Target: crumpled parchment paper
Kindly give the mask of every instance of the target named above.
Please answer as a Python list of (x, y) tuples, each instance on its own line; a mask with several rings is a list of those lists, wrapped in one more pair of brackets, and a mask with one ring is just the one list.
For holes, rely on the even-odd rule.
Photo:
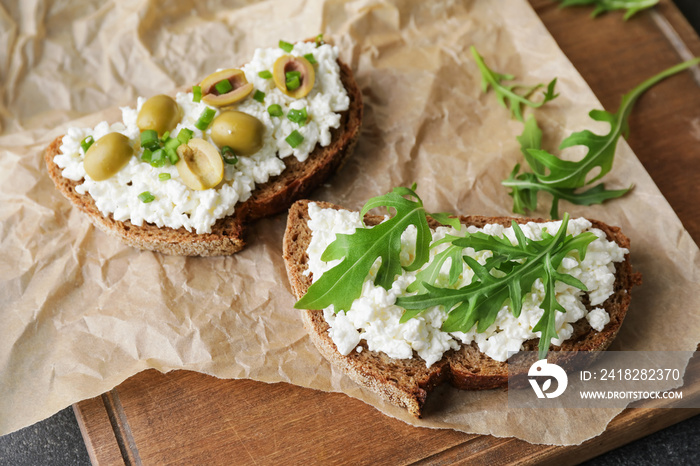
[[(428, 418), (417, 422), (400, 409), (387, 405), (330, 367), (311, 344), (295, 311), (281, 256), (285, 215), (262, 220), (251, 229), (249, 248), (231, 257), (203, 258), (172, 257), (129, 248), (96, 229), (54, 189), (41, 157), (45, 146), (72, 125), (90, 125), (119, 117), (118, 105), (134, 104), (137, 95), (149, 96), (192, 84), (215, 69), (244, 64), (259, 46), (276, 46), (279, 39), (294, 41), (324, 33), (340, 47), (341, 58), (353, 68), (365, 99), (365, 120), (354, 158), (313, 197), (359, 209), (367, 198), (415, 181), (428, 210), (461, 214), (510, 215), (511, 200), (500, 182), (522, 158), (515, 138), (523, 129), (497, 102), (494, 94), (481, 94), (479, 73), (467, 47), (474, 44), (493, 69), (514, 74), (521, 83), (545, 83), (557, 76), (560, 97), (537, 111), (538, 120), (553, 143), (584, 127), (600, 132), (608, 128), (587, 118), (587, 112), (601, 105), (524, 0), (405, 2), (311, 0), (307, 2), (146, 1), (112, 2), (58, 0), (18, 3), (0, 11), (0, 68), (3, 76), (0, 149), (0, 321), (0, 435), (32, 424), (75, 402), (99, 395), (145, 368), (195, 370), (222, 378), (247, 378), (270, 382), (283, 381), (320, 390), (344, 392), (410, 424), (521, 438), (535, 443), (574, 444), (601, 433), (619, 410), (508, 412), (503, 391), (467, 392), (446, 389), (434, 394)], [(700, 334), (698, 271), (700, 260), (696, 246), (624, 140), (619, 144), (614, 170), (604, 179), (611, 188), (636, 184), (632, 194), (608, 204), (586, 208), (562, 204), (562, 210), (620, 225), (632, 241), (632, 265), (644, 275), (644, 286), (634, 290), (631, 309), (613, 348), (623, 350), (695, 350)]]

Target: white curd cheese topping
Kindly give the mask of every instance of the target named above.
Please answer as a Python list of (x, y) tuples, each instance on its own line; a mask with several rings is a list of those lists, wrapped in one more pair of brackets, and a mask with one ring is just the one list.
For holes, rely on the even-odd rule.
[[(305, 161), (317, 144), (325, 147), (331, 143), (331, 129), (340, 127), (340, 112), (349, 109), (349, 97), (341, 82), (337, 48), (327, 44), (316, 47), (315, 43), (302, 42), (294, 45), (291, 55), (300, 56), (312, 53), (316, 61), (314, 87), (306, 97), (297, 99), (288, 96), (275, 87), (274, 80), (261, 78), (258, 73), (265, 70), (272, 72), (275, 61), (287, 53), (279, 48), (256, 49), (252, 61), (242, 68), (248, 82), (253, 84), (255, 89), (266, 94), (262, 103), (252, 98), (254, 91), (233, 109), (258, 117), (265, 127), (264, 145), (257, 153), (247, 157), (239, 156), (236, 165), (225, 164), (224, 181), (218, 188), (199, 191), (188, 188), (182, 181), (175, 166), (169, 164), (156, 168), (141, 160), (140, 131), (136, 124), (138, 113), (146, 99), (139, 97), (136, 108), (122, 107), (122, 122), (111, 124), (102, 121), (94, 128), (69, 128), (63, 138), (60, 153), (54, 159), (64, 177), (76, 181), (84, 180), (76, 189), (80, 194), (89, 193), (102, 213), (139, 226), (145, 221), (161, 227), (183, 228), (198, 233), (208, 233), (217, 219), (232, 215), (237, 203), (248, 199), (256, 184), (266, 183), (270, 177), (281, 174), (286, 166), (281, 159), (292, 155), (300, 161)], [(89, 135), (96, 141), (110, 132), (119, 132), (131, 140), (135, 154), (124, 168), (107, 180), (95, 181), (86, 174), (83, 164), (85, 154), (79, 143)], [(194, 103), (192, 93), (178, 93), (175, 98), (184, 115), (181, 121), (170, 133), (175, 138), (184, 127), (194, 132), (193, 137), (211, 141), (209, 128), (204, 133), (194, 126), (207, 105), (202, 102)], [(289, 110), (306, 108), (310, 121), (303, 126), (289, 120), (286, 116)], [(285, 140), (296, 129), (305, 139), (293, 149)], [(266, 109), (274, 103), (282, 107), (283, 117), (271, 117)], [(155, 199), (145, 204), (137, 196), (145, 191), (151, 192)], [(171, 178), (162, 182), (157, 176), (167, 172)], [(217, 117), (221, 112), (215, 107)]]
[(608, 313), (602, 308), (595, 308), (586, 315), (586, 318), (593, 329), (598, 330), (596, 331), (601, 332), (605, 326), (610, 322), (610, 317)]
[[(515, 318), (508, 305), (504, 305), (493, 324), (482, 333), (477, 333), (475, 327), (468, 332), (447, 333), (440, 330), (448, 315), (442, 306), (433, 307), (404, 323), (398, 323), (404, 310), (394, 304), (398, 296), (407, 295), (406, 289), (418, 272), (405, 272), (396, 278), (390, 290), (374, 285), (373, 278), (380, 263), (376, 262), (364, 284), (361, 296), (353, 302), (350, 311), (335, 313), (332, 306), (324, 310), (324, 317), (330, 326), (329, 334), (341, 353), (347, 355), (364, 339), (370, 350), (383, 352), (395, 359), (411, 358), (414, 351), (430, 366), (442, 358), (444, 352), (475, 341), (481, 352), (498, 361), (506, 361), (509, 352), (519, 351), (526, 340), (540, 337), (541, 332), (532, 331), (544, 312), (539, 306), (543, 300), (545, 292), (542, 282), (538, 279), (524, 300), (520, 316)], [(598, 237), (588, 247), (585, 259), (581, 261), (576, 251), (572, 251), (561, 263), (559, 271), (573, 276), (585, 284), (589, 291), (585, 292), (560, 282), (556, 282), (556, 299), (567, 311), (556, 313), (555, 325), (558, 337), (551, 344), (559, 345), (573, 334), (572, 323), (586, 317), (594, 330), (601, 331), (610, 320), (608, 314), (600, 307), (588, 312), (581, 299), (587, 293), (591, 307), (601, 305), (614, 291), (615, 263), (623, 261), (627, 250), (608, 240), (602, 231), (591, 227), (591, 223), (583, 217), (569, 220), (567, 234), (576, 235), (589, 230)], [(349, 234), (363, 226), (358, 213), (343, 210), (321, 209), (316, 203), (309, 203), (309, 226), (312, 231), (312, 239), (307, 250), (309, 259), (307, 272), (312, 274), (314, 281), (340, 261), (322, 262), (321, 255), (338, 233)], [(521, 224), (522, 232), (530, 239), (541, 240), (543, 232), (556, 233), (562, 222)], [(402, 265), (411, 264), (415, 250), (416, 228), (410, 225), (402, 236)], [(487, 234), (499, 236), (506, 235), (514, 245), (518, 243), (512, 228), (492, 224), (480, 229), (472, 226), (464, 229), (471, 233), (482, 231)], [(472, 257), (482, 264), (492, 255), (490, 251), (476, 251), (467, 247), (463, 253)], [(433, 240), (442, 239), (445, 235), (464, 236), (450, 227), (440, 227), (433, 231)], [(460, 288), (469, 284), (474, 273), (465, 265), (464, 272), (453, 288)], [(447, 287), (450, 259), (443, 265), (437, 286)], [(446, 248), (445, 244), (431, 249), (431, 259)]]

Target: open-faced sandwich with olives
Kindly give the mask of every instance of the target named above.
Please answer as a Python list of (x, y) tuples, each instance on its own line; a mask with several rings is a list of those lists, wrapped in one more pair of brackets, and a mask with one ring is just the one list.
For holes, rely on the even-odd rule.
[(47, 148), (45, 158), (50, 176), (61, 193), (84, 212), (96, 226), (132, 246), (168, 254), (205, 256), (233, 254), (244, 247), (244, 229), (248, 222), (284, 211), (296, 200), (304, 196), (336, 170), (353, 150), (359, 134), (363, 110), (361, 93), (349, 67), (338, 59), (338, 49), (320, 37), (315, 40), (291, 44), (280, 40), (279, 47), (256, 50), (251, 61), (239, 69), (218, 70), (204, 79), (189, 92), (138, 99), (136, 108), (123, 107), (121, 123), (102, 122), (93, 128), (70, 128)]

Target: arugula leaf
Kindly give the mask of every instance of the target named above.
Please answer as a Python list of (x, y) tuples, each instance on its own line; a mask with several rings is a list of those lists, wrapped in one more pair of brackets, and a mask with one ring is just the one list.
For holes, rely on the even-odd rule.
[(623, 18), (625, 21), (638, 12), (648, 8), (650, 8), (657, 4), (660, 0), (564, 0), (560, 3), (562, 8), (572, 6), (593, 5), (596, 7), (590, 16), (595, 17), (603, 13), (615, 10), (626, 10), (625, 14)]
[[(520, 164), (516, 165), (508, 178), (501, 183), (505, 186), (511, 188), (509, 195), (513, 198), (513, 212), (522, 214), (536, 210), (538, 191), (545, 191), (552, 195), (551, 218), (558, 218), (558, 200), (563, 199), (577, 205), (592, 205), (623, 196), (633, 187), (608, 191), (602, 183), (583, 191), (578, 190), (591, 184), (609, 172), (612, 168), (616, 147), (620, 136), (627, 136), (629, 129), (628, 118), (637, 99), (647, 90), (660, 81), (683, 70), (700, 63), (699, 57), (668, 69), (648, 79), (623, 96), (619, 109), (614, 115), (601, 109), (590, 111), (590, 117), (597, 121), (604, 121), (610, 123), (610, 132), (604, 135), (599, 135), (586, 130), (571, 134), (560, 145), (560, 150), (579, 145), (587, 147), (587, 154), (577, 162), (563, 160), (541, 149), (542, 134), (533, 115), (526, 120), (522, 135), (517, 137), (526, 161), (534, 173), (520, 173)], [(588, 180), (591, 171), (597, 167), (601, 169), (594, 178)]]
[(550, 209), (549, 216), (554, 219), (559, 219), (559, 200), (563, 199), (573, 204), (589, 206), (595, 204), (601, 204), (605, 201), (623, 196), (631, 190), (633, 186), (624, 189), (610, 190), (606, 189), (603, 182), (584, 191), (568, 188), (556, 188), (548, 185), (542, 184), (534, 173), (519, 173), (521, 165), (517, 164), (508, 179), (502, 181), (502, 185), (511, 188), (509, 195), (513, 198), (513, 212), (522, 214), (526, 214), (526, 210), (533, 211), (537, 210), (537, 195), (540, 190), (552, 194), (552, 204)]
[[(555, 235), (546, 235), (539, 241), (527, 239), (516, 222), (512, 224), (517, 240), (516, 246), (505, 236), (499, 237), (476, 233), (452, 241), (452, 245), (463, 248), (471, 247), (477, 250), (491, 250), (500, 258), (483, 266), (467, 255), (465, 260), (474, 273), (472, 283), (459, 289), (439, 288), (426, 283), (421, 284), (427, 291), (418, 295), (398, 298), (395, 304), (415, 314), (432, 306), (443, 305), (449, 314), (441, 329), (446, 332), (468, 332), (475, 324), (478, 332), (482, 332), (495, 322), (498, 313), (506, 301), (510, 300), (512, 313), (517, 317), (521, 312), (524, 296), (530, 292), (535, 281), (539, 278), (544, 285), (546, 292), (540, 307), (545, 311), (533, 330), (541, 332), (539, 347), (540, 359), (546, 356), (551, 340), (557, 336), (554, 324), (556, 312), (563, 312), (564, 308), (557, 302), (554, 290), (555, 282), (560, 281), (586, 291), (585, 285), (571, 275), (560, 273), (556, 270), (565, 256), (573, 250), (577, 250), (581, 259), (585, 257), (587, 246), (597, 238), (593, 233), (585, 232), (575, 237), (566, 234), (569, 216), (565, 214), (561, 226)], [(492, 274), (495, 269), (506, 274)]]
[[(450, 266), (448, 280), (448, 286), (454, 285), (463, 271), (462, 252), (463, 248), (450, 244), (445, 250), (437, 254), (426, 268), (417, 273), (415, 281), (407, 287), (407, 292), (421, 291), (425, 291), (424, 283), (431, 285), (435, 285), (437, 281), (443, 265), (450, 258)], [(461, 237), (448, 235), (440, 241), (435, 242), (430, 246), (432, 248), (445, 243), (449, 243)]]
[(443, 212), (439, 213), (432, 213), (428, 215), (440, 223), (440, 224), (453, 227), (455, 230), (460, 231), (462, 226), (461, 222), (460, 222), (459, 218), (455, 217), (451, 214), (447, 212)]
[[(416, 271), (429, 260), (429, 245), (432, 237), (422, 202), (413, 189), (400, 187), (385, 195), (372, 198), (366, 203), (361, 212), (361, 217), (370, 210), (377, 207), (395, 209), (396, 213), (393, 217), (371, 228), (359, 228), (351, 235), (339, 234), (323, 253), (321, 259), (325, 261), (344, 259), (339, 264), (327, 271), (314, 283), (310, 286), (307, 292), (294, 306), (298, 309), (323, 309), (333, 304), (336, 312), (349, 309), (353, 301), (361, 295), (363, 284), (377, 258), (381, 257), (381, 263), (374, 281), (376, 285), (390, 289), (396, 275), (403, 271), (400, 263), (401, 236), (410, 224), (417, 228), (417, 236), (415, 258), (411, 265), (402, 268), (409, 271)], [(412, 196), (416, 201), (408, 200), (405, 196)]]
[[(477, 51), (474, 46), (470, 46), (470, 50), (474, 58), (481, 73), (482, 79), (481, 87), (484, 93), (488, 92), (489, 87), (493, 88), (501, 105), (511, 111), (512, 116), (523, 122), (522, 107), (524, 105), (533, 108), (537, 108), (559, 96), (554, 91), (557, 79), (555, 78), (548, 84), (543, 96), (543, 100), (536, 102), (530, 99), (530, 96), (537, 90), (545, 86), (543, 84), (539, 84), (529, 87), (517, 84), (505, 85), (500, 82), (512, 80), (515, 76), (508, 74), (501, 74), (494, 71), (489, 68)], [(515, 93), (516, 89), (524, 89), (522, 93)]]
[[(623, 97), (617, 112), (613, 114), (603, 110), (592, 110), (589, 114), (593, 120), (610, 123), (610, 132), (601, 136), (588, 130), (573, 133), (561, 143), (560, 150), (575, 146), (586, 146), (588, 150), (584, 158), (577, 162), (563, 160), (543, 150), (534, 148), (528, 149), (528, 153), (549, 170), (549, 175), (538, 175), (538, 180), (543, 184), (560, 188), (577, 188), (591, 183), (599, 179), (611, 170), (617, 143), (621, 135), (627, 136), (629, 131), (628, 119), (634, 105), (639, 97), (652, 86), (666, 78), (690, 67), (700, 63), (700, 57), (672, 67), (644, 81)], [(600, 171), (594, 178), (587, 180), (588, 175), (594, 167), (599, 167)]]

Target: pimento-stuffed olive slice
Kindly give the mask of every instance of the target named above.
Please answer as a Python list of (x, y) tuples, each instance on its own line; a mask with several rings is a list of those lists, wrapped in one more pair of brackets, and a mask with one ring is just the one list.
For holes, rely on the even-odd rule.
[(212, 106), (221, 107), (235, 104), (249, 95), (253, 89), (253, 83), (248, 83), (242, 70), (238, 69), (226, 69), (214, 73), (205, 78), (200, 84), (202, 95), (202, 101), (207, 104)]
[(309, 94), (313, 87), (315, 82), (315, 71), (313, 66), (306, 58), (288, 55), (284, 55), (276, 60), (273, 69), (273, 79), (277, 88), (287, 95), (294, 98), (302, 98)]

